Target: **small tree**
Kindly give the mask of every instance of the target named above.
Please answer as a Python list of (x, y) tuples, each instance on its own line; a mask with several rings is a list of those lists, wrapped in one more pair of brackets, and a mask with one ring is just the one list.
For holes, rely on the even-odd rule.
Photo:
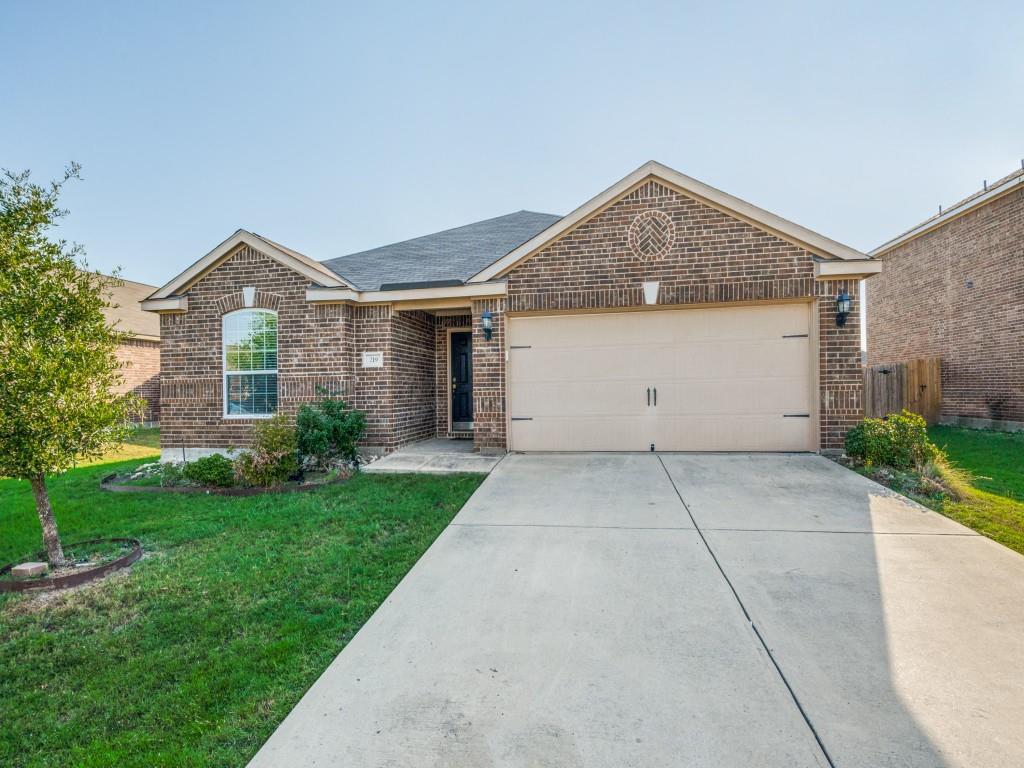
[(27, 480), (31, 484), (49, 562), (56, 567), (64, 564), (64, 555), (44, 476), (64, 471), (81, 459), (95, 458), (123, 441), (130, 429), (129, 418), (140, 410), (141, 400), (132, 394), (114, 394), (122, 376), (115, 350), (126, 336), (108, 325), (101, 310), (110, 306), (110, 289), (118, 281), (86, 271), (76, 263), (82, 252), (79, 246), (48, 238), (48, 230), (67, 212), (56, 205), (64, 182), (79, 177), (77, 165), (72, 165), (61, 180), (44, 187), (30, 182), (28, 171), (17, 174), (4, 170), (0, 176), (0, 475)]

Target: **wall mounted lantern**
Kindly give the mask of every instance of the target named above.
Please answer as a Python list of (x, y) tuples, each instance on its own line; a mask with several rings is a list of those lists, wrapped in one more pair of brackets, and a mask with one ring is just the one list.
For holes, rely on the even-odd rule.
[(851, 310), (851, 301), (850, 297), (847, 293), (843, 292), (836, 297), (836, 324), (839, 328), (845, 326), (847, 317)]
[(481, 316), (481, 325), (484, 335), (485, 340), (490, 341), (493, 333), (493, 319), (492, 314), (489, 310), (485, 310)]

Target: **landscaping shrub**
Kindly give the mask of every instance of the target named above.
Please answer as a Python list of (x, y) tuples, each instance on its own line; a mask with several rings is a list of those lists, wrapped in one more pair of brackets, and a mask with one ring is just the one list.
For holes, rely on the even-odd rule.
[(203, 486), (229, 487), (235, 484), (234, 463), (224, 455), (214, 454), (185, 464), (182, 469), (183, 476), (189, 481), (196, 485)]
[(357, 455), (357, 444), (365, 432), (366, 425), (364, 413), (350, 407), (341, 399), (325, 398), (316, 403), (302, 406), (298, 412), (296, 430), (298, 450), (302, 456), (311, 458), (319, 467), (327, 467), (332, 460), (354, 461)]
[(920, 415), (904, 410), (899, 414), (890, 414), (884, 419), (866, 418), (848, 431), (845, 442), (846, 454), (870, 465), (887, 466), (901, 471), (923, 466), (942, 458), (942, 453), (928, 438), (925, 420)]
[(172, 462), (161, 463), (159, 468), (160, 480), (160, 485), (164, 487), (180, 485), (183, 480), (183, 465)]
[(299, 467), (297, 451), (296, 431), (289, 423), (285, 414), (277, 413), (270, 419), (258, 421), (254, 427), (252, 445), (248, 451), (239, 455), (234, 464), (235, 475), (242, 483), (250, 485), (269, 486), (280, 484), (298, 473)]

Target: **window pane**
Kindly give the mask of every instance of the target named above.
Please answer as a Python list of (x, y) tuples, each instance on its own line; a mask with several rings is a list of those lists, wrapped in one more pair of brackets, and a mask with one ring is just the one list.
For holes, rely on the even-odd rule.
[(277, 316), (271, 313), (256, 311), (246, 311), (235, 313), (226, 317), (224, 323), (224, 341), (226, 352), (227, 370), (271, 370), (276, 368), (277, 338)]
[[(277, 316), (271, 312), (255, 310), (247, 310), (230, 314), (223, 319), (223, 337), (227, 396), (226, 411), (228, 415), (267, 415), (277, 411)], [(275, 373), (255, 373), (258, 371), (272, 371)]]
[(277, 406), (277, 374), (228, 374), (227, 389), (228, 404), (227, 411), (228, 415), (264, 415), (276, 412)]

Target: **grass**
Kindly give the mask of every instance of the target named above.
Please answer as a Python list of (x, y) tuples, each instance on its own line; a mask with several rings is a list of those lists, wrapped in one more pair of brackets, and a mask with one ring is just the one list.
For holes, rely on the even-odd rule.
[(934, 426), (929, 428), (930, 439), (948, 452), (954, 463), (974, 475), (975, 488), (1024, 502), (1024, 432), (1014, 433), (967, 429), (948, 426)]
[[(311, 684), (397, 584), (480, 483), (478, 476), (358, 475), (347, 483), (307, 493), (241, 498), (169, 494), (112, 494), (98, 490), (100, 476), (138, 464), (138, 458), (77, 468), (48, 483), (65, 542), (101, 536), (132, 536), (142, 540), (148, 554), (128, 572), (66, 594), (0, 597), (0, 766), (243, 766)], [(29, 488), (25, 482), (0, 479), (0, 563), (23, 558), (39, 550), (40, 535)], [(142, 434), (117, 457), (153, 449), (152, 434)]]
[(159, 457), (159, 428), (151, 427), (144, 428), (140, 427), (135, 430), (127, 441), (119, 448), (99, 459), (81, 462), (80, 466), (91, 466), (134, 459), (148, 458), (153, 459)]
[(1008, 433), (943, 426), (929, 427), (929, 435), (934, 442), (946, 451), (950, 461), (956, 466), (970, 473), (972, 489), (962, 501), (946, 499), (929, 504), (940, 512), (1024, 555), (1024, 433)]

